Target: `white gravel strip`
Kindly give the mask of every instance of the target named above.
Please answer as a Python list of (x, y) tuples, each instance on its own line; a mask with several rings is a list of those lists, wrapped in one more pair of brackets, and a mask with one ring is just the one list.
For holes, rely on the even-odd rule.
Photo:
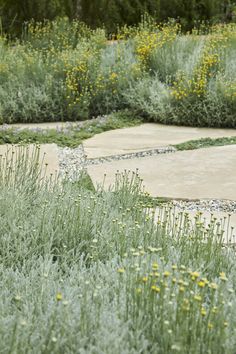
[(81, 145), (74, 149), (66, 147), (66, 148), (59, 147), (59, 155), (60, 173), (62, 176), (67, 175), (72, 179), (74, 175), (78, 177), (80, 171), (84, 169), (87, 166), (92, 165), (96, 165), (117, 160), (125, 160), (135, 158), (141, 158), (154, 155), (167, 153), (171, 153), (177, 150), (173, 147), (162, 147), (155, 149), (133, 153), (124, 154), (120, 155), (114, 155), (112, 156), (93, 159), (87, 159), (84, 150), (82, 143)]
[(62, 148), (63, 147), (58, 147), (59, 154), (59, 158), (60, 176), (65, 177), (65, 176), (71, 180), (73, 180), (78, 179), (81, 172), (84, 168), (86, 164), (86, 157), (84, 151), (83, 145), (82, 144), (75, 148), (73, 149), (68, 147)]
[(236, 201), (228, 200), (223, 200), (211, 199), (213, 200), (206, 199), (202, 199), (204, 200), (188, 201), (184, 201), (174, 200), (173, 199), (172, 204), (177, 207), (181, 210), (192, 211), (200, 211), (217, 212), (236, 213)]
[(160, 147), (156, 149), (147, 150), (143, 151), (139, 151), (137, 152), (124, 154), (107, 156), (108, 157), (95, 158), (91, 158), (86, 160), (86, 165), (97, 165), (102, 163), (116, 161), (120, 160), (124, 160), (136, 158), (142, 158), (150, 156), (152, 156), (160, 154), (172, 153), (177, 151), (174, 147), (170, 146), (166, 146), (168, 147)]

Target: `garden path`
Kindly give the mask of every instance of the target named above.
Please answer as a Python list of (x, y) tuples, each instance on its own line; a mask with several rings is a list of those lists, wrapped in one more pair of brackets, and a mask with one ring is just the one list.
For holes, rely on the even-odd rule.
[[(119, 129), (99, 134), (85, 141), (82, 146), (76, 150), (66, 148), (66, 156), (73, 154), (73, 166), (75, 170), (82, 164), (86, 167), (94, 185), (104, 184), (105, 189), (113, 184), (117, 170), (121, 171), (128, 170), (135, 171), (138, 167), (140, 176), (144, 182), (145, 189), (154, 197), (166, 197), (175, 200), (193, 200), (190, 208), (186, 207), (192, 219), (199, 208), (195, 201), (199, 200), (210, 204), (213, 200), (214, 209), (210, 208), (199, 207), (204, 211), (203, 215), (208, 221), (212, 210), (217, 217), (222, 219), (228, 216), (228, 212), (232, 213), (230, 224), (236, 229), (236, 145), (221, 146), (188, 151), (177, 151), (170, 145), (207, 137), (214, 138), (236, 136), (236, 130), (230, 129), (212, 129), (169, 126), (157, 124), (144, 124), (136, 127)], [(48, 176), (55, 172), (60, 170), (62, 166), (60, 154), (62, 150), (54, 144), (43, 144), (41, 148), (40, 157), (43, 162), (43, 166), (47, 165), (46, 173)], [(47, 123), (43, 124), (16, 125), (18, 128), (41, 129), (68, 127), (68, 123)], [(4, 145), (0, 147), (0, 155), (4, 155), (9, 146)], [(104, 183), (104, 174), (107, 175)], [(183, 209), (182, 205), (179, 210)]]
[[(230, 129), (214, 129), (167, 126), (156, 124), (144, 124), (137, 127), (105, 132), (85, 141), (83, 145), (89, 164), (87, 170), (94, 184), (103, 184), (106, 189), (114, 183), (117, 170), (122, 171), (126, 170), (134, 171), (138, 168), (140, 177), (144, 180), (145, 189), (154, 197), (165, 197), (177, 200), (200, 200), (207, 204), (206, 208), (198, 203), (194, 202), (188, 206), (183, 203), (180, 209), (177, 205), (177, 210), (187, 210), (190, 214), (190, 218), (193, 222), (197, 210), (202, 210), (207, 224), (210, 220), (212, 211), (219, 220), (228, 220), (228, 213), (231, 211), (230, 224), (236, 231), (236, 145), (221, 146), (188, 151), (175, 151), (170, 145), (208, 137), (212, 138), (236, 136), (236, 130)], [(230, 241), (228, 236), (227, 242), (236, 242), (236, 235), (234, 230)], [(225, 222), (225, 228), (229, 225)], [(106, 176), (104, 181), (104, 173)]]
[(161, 124), (147, 123), (135, 127), (119, 129), (105, 132), (94, 136), (84, 142), (84, 149), (88, 158), (97, 158), (123, 154), (153, 149), (181, 143), (191, 140), (195, 140), (208, 137), (213, 138), (236, 136), (236, 129), (224, 129), (206, 128), (186, 127), (163, 125)]
[(100, 164), (88, 166), (87, 169), (94, 183), (102, 184), (104, 179), (106, 173), (105, 184), (106, 189), (115, 182), (115, 175), (117, 171), (129, 170), (134, 171), (138, 168), (140, 176), (144, 181), (145, 188), (152, 196), (159, 197), (165, 197), (177, 199), (181, 198), (188, 199), (229, 199), (236, 200), (236, 145), (228, 145), (228, 146), (205, 148), (196, 150), (184, 151), (177, 151), (173, 153), (163, 154), (159, 154), (151, 156), (106, 162)]

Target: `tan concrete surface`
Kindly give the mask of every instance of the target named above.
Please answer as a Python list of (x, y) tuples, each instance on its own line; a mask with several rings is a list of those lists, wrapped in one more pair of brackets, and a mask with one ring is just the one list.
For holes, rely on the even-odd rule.
[(196, 150), (179, 152), (168, 154), (162, 154), (150, 157), (116, 161), (88, 167), (88, 171), (92, 179), (95, 184), (101, 184), (106, 173), (105, 186), (106, 188), (114, 183), (116, 170), (122, 171), (125, 169), (134, 171), (138, 167), (141, 178), (143, 178), (146, 189), (151, 195), (155, 196), (175, 198), (198, 199), (227, 199), (236, 200), (236, 144), (230, 146), (207, 148)]
[[(39, 159), (42, 166), (42, 174), (46, 173), (46, 176), (50, 176), (51, 174), (55, 175), (59, 170), (58, 148), (56, 144), (44, 144), (40, 145), (40, 155)], [(19, 146), (17, 145), (0, 145), (0, 154), (4, 157), (6, 156), (7, 150), (8, 152), (8, 156), (10, 157), (12, 151), (16, 151), (14, 155), (17, 155), (17, 151), (19, 151)], [(35, 145), (30, 144), (29, 146), (28, 144), (29, 150), (29, 157), (31, 157)]]
[(196, 139), (208, 137), (214, 138), (236, 136), (236, 129), (222, 129), (200, 128), (184, 127), (147, 123), (136, 127), (126, 128), (105, 132), (97, 135), (87, 140), (83, 143), (86, 154), (88, 158), (95, 158), (128, 153), (147, 150), (164, 146), (176, 144)]

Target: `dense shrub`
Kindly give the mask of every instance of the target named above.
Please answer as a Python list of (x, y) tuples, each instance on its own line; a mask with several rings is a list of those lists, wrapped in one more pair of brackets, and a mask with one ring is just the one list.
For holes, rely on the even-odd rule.
[(10, 150), (6, 159), (0, 158), (0, 235), (1, 276), (0, 321), (1, 353), (34, 353), (145, 353), (172, 353), (195, 354), (200, 353), (233, 354), (235, 350), (235, 313), (236, 309), (235, 290), (235, 251), (222, 247), (230, 233), (223, 238), (222, 224), (212, 217), (209, 226), (205, 224), (201, 213), (197, 213), (195, 222), (191, 223), (186, 212), (179, 213), (171, 206), (165, 205), (154, 211), (151, 200), (144, 194), (139, 175), (126, 173), (117, 175), (115, 184), (110, 191), (87, 189), (82, 181), (75, 182), (39, 179), (38, 149), (31, 151), (20, 148), (13, 154)]
[[(150, 47), (151, 40), (147, 40), (142, 49), (146, 59), (146, 76), (130, 87), (124, 94), (125, 99), (130, 107), (150, 120), (173, 124), (204, 126), (236, 127), (235, 112), (236, 102), (235, 97), (235, 62), (233, 58), (236, 53), (234, 27), (226, 27), (216, 26), (208, 36), (197, 35), (185, 36), (179, 35), (170, 41), (165, 39), (161, 44)], [(149, 33), (148, 38), (151, 38)]]
[(128, 109), (150, 120), (174, 124), (227, 127), (235, 127), (236, 89), (235, 63), (236, 47), (236, 26), (230, 25), (209, 27), (207, 35), (197, 33), (182, 35), (180, 25), (172, 22), (159, 27), (153, 19), (147, 18), (137, 26), (120, 28), (118, 41), (108, 43), (103, 29), (92, 30), (82, 23), (75, 21), (71, 22), (67, 19), (59, 19), (53, 22), (47, 21), (40, 23), (32, 21), (28, 24), (22, 41), (9, 42), (2, 36), (0, 40), (0, 120), (5, 123), (87, 119), (100, 114), (107, 114), (113, 111)]

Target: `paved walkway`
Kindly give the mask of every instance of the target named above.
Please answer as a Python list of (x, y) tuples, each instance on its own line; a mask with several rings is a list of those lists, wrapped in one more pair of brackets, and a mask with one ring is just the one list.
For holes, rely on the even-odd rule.
[(212, 138), (236, 136), (236, 129), (221, 129), (199, 128), (185, 127), (171, 126), (159, 124), (153, 124), (143, 124), (136, 127), (126, 128), (110, 131), (96, 135), (84, 142), (84, 149), (88, 158), (99, 158), (114, 155), (118, 155), (153, 149), (165, 146), (177, 144), (192, 140), (209, 137)]
[(121, 171), (126, 170), (135, 171), (138, 167), (140, 176), (143, 180), (147, 191), (153, 196), (162, 197), (192, 199), (201, 199), (205, 198), (216, 199), (229, 199), (236, 200), (236, 145), (230, 145), (230, 146), (207, 148), (189, 151), (185, 151), (131, 159), (108, 162), (98, 165), (93, 165), (88, 167), (88, 171), (95, 184), (102, 184), (106, 173), (105, 186), (107, 188), (114, 183), (117, 170)]
[[(117, 171), (129, 170), (134, 171), (138, 168), (140, 177), (144, 180), (145, 189), (153, 196), (162, 197), (168, 197), (172, 199), (188, 199), (193, 200), (200, 199), (229, 200), (236, 201), (236, 145), (207, 148), (196, 150), (160, 154), (162, 148), (192, 140), (208, 137), (212, 138), (236, 136), (236, 130), (230, 129), (213, 129), (169, 126), (157, 124), (145, 124), (137, 127), (105, 132), (85, 141), (84, 150), (91, 164), (87, 169), (95, 185), (104, 183), (105, 188), (109, 188), (115, 181), (115, 175)], [(219, 220), (225, 220), (228, 216), (228, 212), (213, 212)], [(230, 218), (230, 225), (236, 229), (236, 212)], [(206, 223), (210, 221), (210, 212), (204, 212), (202, 217), (206, 219)], [(236, 236), (234, 232), (231, 240), (224, 238), (228, 242), (236, 242)], [(192, 222), (197, 211), (190, 211), (190, 215)], [(103, 177), (106, 173), (105, 182)]]
[[(145, 188), (152, 196), (167, 197), (174, 199), (202, 199), (229, 200), (236, 201), (236, 145), (206, 148), (197, 150), (177, 152), (161, 153), (170, 145), (206, 137), (214, 138), (236, 136), (236, 130), (224, 129), (209, 129), (167, 126), (156, 124), (144, 124), (137, 127), (120, 129), (99, 134), (84, 142), (84, 151), (88, 158), (85, 164), (94, 184), (102, 184), (106, 173), (105, 188), (109, 188), (114, 182), (117, 170), (122, 172), (124, 169), (133, 171), (138, 168), (140, 176), (144, 181)], [(58, 147), (54, 144), (41, 145), (41, 158), (44, 168), (47, 163), (46, 175), (54, 174), (60, 168)], [(69, 123), (46, 123), (37, 125), (28, 124), (28, 128), (40, 128), (45, 129), (66, 127)], [(236, 210), (231, 218), (231, 225), (236, 228)], [(9, 146), (0, 146), (0, 154), (4, 155)], [(220, 218), (227, 217), (227, 213), (213, 213)], [(80, 163), (85, 159), (77, 156), (72, 157)], [(204, 216), (208, 219), (210, 214), (206, 212)], [(27, 126), (17, 125), (20, 129)], [(196, 212), (192, 211), (192, 219)]]

